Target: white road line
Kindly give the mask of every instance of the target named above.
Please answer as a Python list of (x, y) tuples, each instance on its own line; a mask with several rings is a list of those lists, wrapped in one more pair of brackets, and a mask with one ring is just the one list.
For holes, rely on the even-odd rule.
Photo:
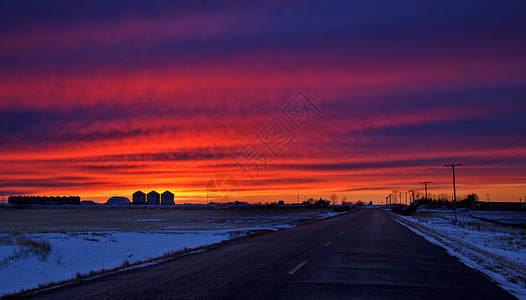
[(294, 274), (297, 271), (308, 262), (306, 261), (304, 261), (302, 262), (290, 271), (287, 273), (290, 275)]
[(340, 232), (339, 234), (340, 236), (344, 234), (344, 232)]
[(330, 241), (328, 242), (322, 246), (326, 247), (329, 246), (332, 242), (333, 241)]

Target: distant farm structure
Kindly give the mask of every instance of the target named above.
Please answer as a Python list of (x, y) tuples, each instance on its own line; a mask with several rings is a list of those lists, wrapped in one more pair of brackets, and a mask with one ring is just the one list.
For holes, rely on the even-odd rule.
[(158, 192), (151, 190), (147, 195), (147, 204), (150, 205), (159, 205), (160, 203), (160, 195)]
[(110, 198), (109, 198), (106, 204), (111, 205), (124, 205), (131, 204), (130, 200), (128, 198), (119, 196), (114, 196)]
[(132, 203), (135, 204), (145, 204), (146, 202), (146, 194), (140, 190), (133, 193), (132, 198)]
[(161, 194), (161, 204), (166, 205), (173, 205), (174, 203), (174, 194), (169, 191), (166, 191)]
[(80, 205), (80, 196), (9, 196), (8, 203), (14, 205), (27, 205), (31, 204), (52, 205)]
[(150, 205), (174, 205), (174, 194), (168, 190), (163, 192), (161, 195), (157, 191), (153, 190), (146, 194), (140, 190), (138, 190), (132, 194), (132, 204), (137, 205), (141, 205), (145, 204)]

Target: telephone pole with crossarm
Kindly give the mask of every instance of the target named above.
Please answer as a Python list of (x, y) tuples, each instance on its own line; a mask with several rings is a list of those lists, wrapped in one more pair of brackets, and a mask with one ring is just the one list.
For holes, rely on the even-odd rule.
[(457, 217), (456, 200), (456, 194), (455, 177), (455, 167), (458, 166), (462, 166), (462, 164), (445, 164), (444, 167), (452, 167), (453, 177), (454, 200), (454, 207), (455, 219), (454, 223), (456, 226), (457, 221)]

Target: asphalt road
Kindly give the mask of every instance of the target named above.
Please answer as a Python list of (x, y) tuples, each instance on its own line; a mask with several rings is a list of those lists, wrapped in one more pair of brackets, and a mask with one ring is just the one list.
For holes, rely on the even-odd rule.
[(218, 298), (237, 299), (371, 299), (514, 299), (514, 297), (481, 274), (467, 267), (445, 252), (391, 219), (385, 212), (377, 209), (368, 209), (318, 222), (242, 240), (200, 253), (185, 256), (154, 266), (120, 273), (38, 294), (33, 298), (60, 299), (186, 299)]

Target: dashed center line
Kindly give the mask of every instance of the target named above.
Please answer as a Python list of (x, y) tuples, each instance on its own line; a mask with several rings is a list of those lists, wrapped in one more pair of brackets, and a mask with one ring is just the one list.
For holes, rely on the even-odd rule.
[(339, 234), (340, 236), (344, 234), (344, 232), (340, 232)]
[(290, 275), (294, 274), (297, 271), (308, 262), (306, 261), (304, 261), (302, 262), (290, 271), (287, 273)]
[(322, 246), (326, 247), (329, 246), (332, 242), (333, 241), (330, 241), (328, 242)]

